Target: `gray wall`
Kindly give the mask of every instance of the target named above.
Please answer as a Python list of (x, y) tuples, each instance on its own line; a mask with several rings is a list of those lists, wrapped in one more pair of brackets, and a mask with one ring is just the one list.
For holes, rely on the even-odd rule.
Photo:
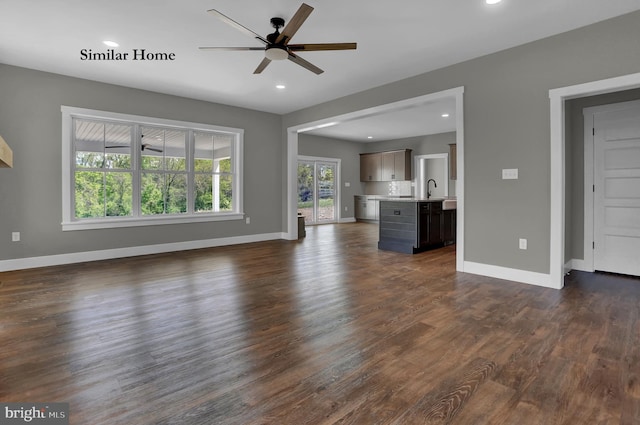
[[(456, 143), (456, 132), (441, 133), (401, 139), (369, 143), (365, 144), (365, 152), (372, 152), (402, 149), (412, 149), (412, 178), (415, 179), (415, 163), (414, 159), (416, 155), (423, 155), (445, 153), (449, 153), (449, 144)], [(449, 196), (455, 196), (455, 180), (449, 180)]]
[[(284, 154), (280, 138), (281, 116), (94, 82), (0, 64), (0, 132), (14, 152), (14, 169), (0, 169), (0, 256), (2, 260), (107, 249), (277, 232), (281, 232), (282, 174), (279, 164)], [(248, 226), (243, 220), (99, 230), (72, 231), (62, 232), (61, 227), (61, 105), (241, 128), (245, 129), (244, 144), (244, 199), (245, 211), (252, 219)], [(21, 231), (22, 242), (11, 242), (11, 231)]]
[[(388, 103), (457, 87), (464, 86), (465, 172), (465, 260), (486, 264), (549, 274), (550, 231), (550, 150), (549, 90), (555, 88), (640, 72), (640, 12), (636, 12), (555, 36), (437, 70), (342, 98), (286, 115), (283, 121), (283, 132), (289, 127)], [(519, 168), (519, 180), (501, 180), (502, 168)], [(518, 238), (528, 238), (528, 250), (518, 250)]]

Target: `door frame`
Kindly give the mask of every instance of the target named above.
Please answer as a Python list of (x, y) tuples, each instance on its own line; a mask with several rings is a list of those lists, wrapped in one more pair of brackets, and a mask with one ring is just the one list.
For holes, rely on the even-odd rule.
[(593, 246), (593, 242), (595, 239), (595, 199), (593, 189), (595, 182), (595, 139), (592, 130), (594, 124), (592, 116), (598, 113), (629, 109), (631, 107), (640, 107), (640, 100), (634, 100), (632, 101), (619, 102), (611, 104), (594, 106), (583, 109), (584, 123), (584, 246), (583, 263), (580, 270), (591, 272), (595, 272), (595, 260)]
[[(336, 167), (334, 182), (334, 221), (327, 221), (319, 222), (316, 216), (316, 221), (312, 224), (327, 224), (340, 222), (341, 204), (341, 196), (340, 192), (341, 184), (341, 159), (339, 158), (317, 157), (300, 155), (302, 156), (298, 156), (298, 161), (305, 161), (327, 163), (334, 163)], [(315, 179), (315, 173), (314, 176), (314, 186), (316, 186)], [(296, 178), (297, 176), (297, 166), (296, 168)], [(316, 201), (314, 196), (314, 205)], [(318, 196), (317, 202), (319, 202), (319, 198)], [(297, 210), (297, 204), (296, 206), (296, 212)]]
[(342, 121), (401, 109), (415, 105), (419, 105), (441, 99), (452, 98), (456, 99), (456, 133), (457, 155), (457, 177), (456, 184), (457, 206), (456, 237), (456, 271), (464, 271), (464, 213), (465, 209), (464, 194), (464, 107), (463, 103), (464, 86), (459, 86), (451, 89), (359, 110), (353, 112), (302, 123), (287, 128), (287, 136), (286, 207), (286, 231), (283, 235), (284, 239), (297, 240), (297, 168), (298, 146), (298, 132), (311, 130)]
[(640, 72), (617, 77), (549, 90), (550, 108), (550, 222), (550, 265), (549, 286), (560, 290), (564, 285), (564, 276), (567, 263), (572, 259), (565, 259), (565, 203), (566, 199), (565, 176), (566, 171), (565, 156), (565, 100), (595, 95), (640, 88)]
[(414, 158), (414, 168), (415, 178), (414, 176), (415, 184), (415, 195), (419, 196), (423, 193), (424, 177), (424, 167), (421, 166), (422, 160), (435, 159), (445, 159), (444, 178), (443, 176), (444, 184), (444, 190), (445, 196), (449, 196), (449, 153), (439, 153), (435, 154), (416, 155)]

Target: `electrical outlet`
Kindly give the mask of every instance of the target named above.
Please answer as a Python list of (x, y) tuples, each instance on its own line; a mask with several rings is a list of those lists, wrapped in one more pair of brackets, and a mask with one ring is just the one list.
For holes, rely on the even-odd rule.
[(344, 208), (345, 212), (348, 211), (348, 207), (345, 206)]
[(250, 217), (246, 217), (245, 222), (247, 223), (245, 224), (250, 224)]
[(344, 185), (346, 187), (350, 187), (350, 182), (345, 182)]
[(527, 239), (520, 238), (519, 241), (519, 248), (522, 250), (526, 250), (527, 248)]
[(20, 232), (12, 232), (12, 240), (13, 242), (17, 242), (20, 241)]
[(518, 169), (502, 169), (502, 179), (518, 179)]

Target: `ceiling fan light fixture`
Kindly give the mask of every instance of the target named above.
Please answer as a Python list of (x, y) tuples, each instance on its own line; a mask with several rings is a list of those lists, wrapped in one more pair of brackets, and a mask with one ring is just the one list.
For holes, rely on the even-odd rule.
[(485, 0), (486, 4), (487, 4), (491, 5), (496, 4), (501, 2), (501, 0)]
[(265, 51), (265, 57), (273, 61), (274, 60), (284, 60), (288, 58), (289, 54), (286, 49), (285, 49), (278, 47), (268, 47)]

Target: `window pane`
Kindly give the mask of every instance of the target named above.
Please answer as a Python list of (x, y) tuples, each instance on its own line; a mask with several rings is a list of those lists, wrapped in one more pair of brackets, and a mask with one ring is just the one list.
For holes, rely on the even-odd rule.
[(311, 223), (315, 222), (314, 210), (314, 185), (315, 177), (314, 172), (315, 168), (313, 163), (303, 162), (298, 162), (298, 203), (297, 207), (298, 213), (300, 213), (304, 216), (306, 221)]
[(141, 181), (141, 210), (144, 215), (170, 214), (185, 213), (187, 210), (187, 179), (185, 174), (143, 173)]
[(102, 122), (78, 119), (74, 119), (75, 129), (74, 137), (75, 143), (76, 161), (76, 167), (81, 168), (102, 168), (104, 160), (104, 136), (105, 124)]
[(205, 133), (197, 132), (194, 133), (195, 139), (194, 168), (196, 172), (213, 172), (213, 156), (214, 136), (210, 133)]
[(141, 161), (142, 169), (153, 170), (164, 170), (164, 130), (159, 128), (141, 127), (141, 139), (140, 146), (142, 159)]
[(75, 172), (75, 218), (85, 218), (104, 217), (105, 212), (104, 207), (104, 173), (100, 172), (85, 172)]
[(131, 173), (106, 173), (105, 178), (105, 188), (106, 216), (132, 216), (132, 177)]
[[(214, 171), (232, 173), (232, 163), (230, 159), (232, 155), (232, 141), (231, 137), (226, 135), (223, 137), (216, 137), (214, 144)], [(220, 165), (220, 170), (215, 170), (216, 162)]]
[(106, 123), (104, 128), (105, 134), (105, 159), (104, 168), (117, 169), (131, 169), (131, 137), (132, 133), (130, 125)]
[(76, 151), (76, 168), (102, 168), (104, 161), (104, 155), (101, 153), (84, 152)]
[(180, 130), (165, 130), (165, 142), (164, 146), (165, 152), (165, 160), (166, 170), (171, 171), (186, 171), (186, 140), (187, 132)]
[(166, 174), (166, 213), (170, 214), (185, 213), (187, 212), (187, 180), (185, 174)]
[(131, 164), (130, 158), (131, 152), (131, 142), (132, 126), (128, 124), (113, 123), (80, 119), (75, 119), (75, 135), (76, 167), (81, 168), (106, 168), (131, 169)]
[(142, 154), (142, 168), (149, 170), (186, 171), (186, 131), (160, 128), (142, 127), (142, 138), (140, 147)]
[(163, 189), (164, 185), (164, 175), (157, 173), (143, 173), (141, 179), (141, 213), (145, 215), (164, 214), (164, 193)]
[(195, 201), (194, 210), (197, 212), (209, 212), (213, 211), (213, 176), (209, 174), (207, 175), (199, 174), (194, 177), (195, 192), (194, 201)]
[(232, 199), (232, 177), (229, 175), (213, 175), (212, 181), (213, 203), (213, 211), (231, 211), (233, 206)]

